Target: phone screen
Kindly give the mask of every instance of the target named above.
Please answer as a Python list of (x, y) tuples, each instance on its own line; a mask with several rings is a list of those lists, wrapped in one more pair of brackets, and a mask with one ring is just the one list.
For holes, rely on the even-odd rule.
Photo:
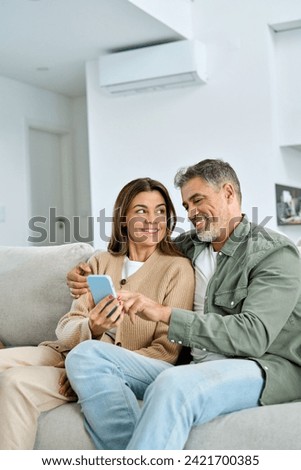
[(89, 275), (87, 278), (88, 283), (95, 303), (96, 304), (105, 297), (109, 295), (114, 295), (112, 296), (117, 297), (112, 281), (110, 276), (106, 275)]

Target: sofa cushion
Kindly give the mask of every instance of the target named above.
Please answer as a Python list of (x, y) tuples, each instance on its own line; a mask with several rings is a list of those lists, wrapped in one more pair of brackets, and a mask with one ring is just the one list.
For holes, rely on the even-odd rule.
[(34, 449), (43, 450), (70, 450), (74, 449), (79, 450), (89, 450), (96, 449), (90, 437), (85, 428), (83, 415), (81, 411), (79, 403), (67, 403), (52, 410), (41, 413), (39, 418), (39, 422)]
[(95, 250), (87, 243), (75, 243), (63, 245), (46, 247), (0, 247), (0, 279), (1, 293), (0, 316), (0, 340), (7, 346), (38, 345), (41, 341), (55, 339), (55, 329), (58, 321), (70, 308), (72, 300), (66, 282), (66, 275), (69, 270), (81, 261), (87, 260)]
[(220, 416), (211, 421), (204, 424), (193, 427), (190, 433), (188, 441), (186, 442), (185, 449), (190, 450), (200, 449), (205, 450), (217, 449), (222, 450), (260, 450), (264, 449), (269, 450), (296, 450), (301, 448), (299, 438), (301, 431), (301, 422), (300, 418), (301, 410), (301, 402), (293, 402), (291, 403), (262, 406), (239, 411)]

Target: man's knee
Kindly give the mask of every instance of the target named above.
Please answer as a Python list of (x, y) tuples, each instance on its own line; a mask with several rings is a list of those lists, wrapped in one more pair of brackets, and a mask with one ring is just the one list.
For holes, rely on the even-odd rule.
[(170, 395), (165, 391), (170, 390), (175, 390), (179, 383), (178, 370), (177, 372), (178, 367), (172, 367), (163, 371), (159, 374), (148, 388), (148, 390), (159, 394), (167, 398)]

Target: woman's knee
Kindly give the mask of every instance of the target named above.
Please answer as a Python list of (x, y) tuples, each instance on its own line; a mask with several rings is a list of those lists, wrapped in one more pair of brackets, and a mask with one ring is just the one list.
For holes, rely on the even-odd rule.
[(90, 350), (91, 352), (94, 340), (87, 340), (80, 343), (71, 350), (68, 354), (65, 360), (65, 367), (68, 375), (73, 375), (73, 373), (78, 373), (81, 369), (86, 367), (86, 362), (89, 362)]
[(68, 354), (66, 358), (65, 365), (67, 373), (70, 378), (85, 375), (87, 372), (91, 377), (92, 369), (99, 370), (103, 369), (105, 363), (109, 363), (111, 367), (114, 362), (110, 360), (113, 355), (119, 353), (120, 348), (118, 348), (114, 345), (96, 340), (86, 340), (78, 345), (72, 350)]

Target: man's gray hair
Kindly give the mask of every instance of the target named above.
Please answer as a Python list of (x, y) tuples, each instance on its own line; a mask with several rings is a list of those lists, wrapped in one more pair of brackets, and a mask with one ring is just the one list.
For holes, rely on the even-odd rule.
[(218, 159), (205, 159), (194, 165), (179, 169), (174, 178), (174, 183), (176, 188), (182, 188), (187, 182), (196, 177), (199, 177), (218, 190), (226, 183), (230, 183), (232, 184), (237, 195), (240, 203), (242, 199), (240, 184), (239, 180), (233, 168), (228, 163)]

